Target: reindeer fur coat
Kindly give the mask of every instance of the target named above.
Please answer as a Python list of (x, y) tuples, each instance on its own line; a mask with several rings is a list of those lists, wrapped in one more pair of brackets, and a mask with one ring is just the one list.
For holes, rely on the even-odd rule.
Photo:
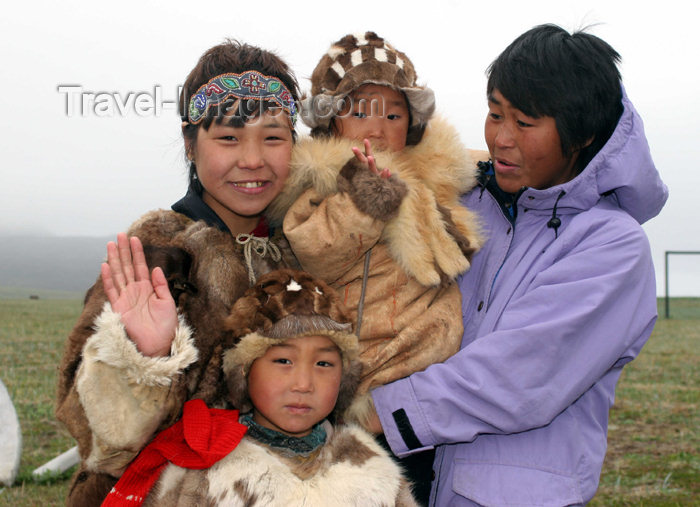
[[(420, 143), (397, 152), (376, 153), (377, 167), (390, 169), (392, 176), (388, 179), (378, 177), (356, 162), (351, 151), (352, 141), (344, 139), (303, 140), (295, 146), (289, 178), (283, 191), (267, 210), (272, 223), (282, 223), (285, 236), (302, 268), (319, 277), (336, 289), (361, 330), (360, 341), (363, 377), (358, 394), (362, 395), (372, 388), (406, 376), (448, 358), (458, 350), (462, 336), (461, 299), (455, 279), (469, 268), (471, 256), (481, 245), (478, 222), (474, 214), (459, 204), (459, 197), (474, 186), (478, 160), (488, 160), (488, 153), (464, 149), (455, 129), (441, 119), (434, 119), (429, 124)], [(365, 254), (370, 250), (370, 256), (362, 322), (357, 322), (364, 272)], [(360, 396), (348, 414), (348, 418), (363, 421), (369, 396)]]
[[(157, 210), (148, 213), (132, 225), (127, 234), (141, 238), (150, 270), (157, 265), (163, 268), (180, 314), (193, 330), (192, 343), (175, 340), (172, 351), (184, 351), (187, 368), (174, 357), (153, 360), (141, 355), (123, 331), (118, 314), (111, 312), (100, 278), (88, 291), (82, 313), (66, 343), (59, 373), (56, 408), (56, 415), (77, 441), (82, 464), (74, 476), (66, 505), (86, 506), (99, 505), (128, 464), (157, 431), (172, 424), (180, 415), (184, 401), (191, 398), (201, 398), (210, 406), (221, 406), (225, 397), (225, 384), (222, 380), (221, 353), (228, 345), (223, 323), (233, 304), (250, 285), (242, 247), (230, 233), (173, 211)], [(91, 418), (99, 417), (106, 403), (118, 403), (123, 390), (137, 387), (143, 396), (151, 396), (150, 403), (130, 402), (125, 393), (123, 418), (115, 420), (113, 431), (98, 435), (94, 433)], [(116, 382), (101, 382), (99, 372), (106, 360), (127, 366), (128, 373)], [(253, 269), (258, 275), (280, 266), (275, 262), (252, 255)], [(95, 340), (96, 330), (104, 328), (110, 322), (110, 339)], [(91, 346), (85, 345), (92, 336)], [(146, 416), (136, 410), (148, 412)]]
[(208, 470), (188, 470), (169, 464), (165, 469), (144, 503), (144, 507), (153, 507), (179, 505), (224, 505), (232, 507), (284, 507), (301, 505), (322, 507), (379, 506), (413, 507), (417, 506), (411, 494), (409, 485), (401, 475), (400, 468), (368, 433), (356, 426), (332, 426), (326, 421), (327, 440), (325, 444), (309, 458), (286, 456), (246, 435), (235, 449)]

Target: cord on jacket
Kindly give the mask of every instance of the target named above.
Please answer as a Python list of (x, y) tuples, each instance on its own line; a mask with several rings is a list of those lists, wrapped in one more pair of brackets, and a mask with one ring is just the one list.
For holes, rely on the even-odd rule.
[(558, 229), (561, 224), (561, 219), (557, 215), (557, 206), (559, 201), (566, 193), (563, 189), (559, 194), (554, 204), (552, 217), (547, 223), (547, 227), (554, 229), (556, 239), (558, 236)]

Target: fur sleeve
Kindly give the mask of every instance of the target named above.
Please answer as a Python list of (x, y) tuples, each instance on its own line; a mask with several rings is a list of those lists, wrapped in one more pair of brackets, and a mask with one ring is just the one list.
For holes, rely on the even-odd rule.
[[(95, 321), (102, 311), (106, 298), (99, 276), (95, 283), (87, 292), (82, 313), (65, 343), (63, 355), (59, 369), (56, 402), (56, 416), (66, 427), (72, 436), (77, 440), (81, 456), (84, 457), (91, 453), (92, 433), (76, 389), (76, 374), (82, 363), (85, 344), (88, 338), (94, 334)], [(159, 245), (169, 245), (173, 241), (173, 237), (193, 221), (183, 215), (167, 210), (155, 210), (146, 214), (131, 226), (128, 234), (138, 236), (144, 244)]]
[(283, 231), (303, 269), (321, 278), (328, 283), (334, 283), (363, 259), (366, 252), (376, 244), (382, 233), (385, 222), (359, 211), (347, 193), (337, 193), (323, 199), (313, 190), (308, 190), (294, 203), (285, 217), (283, 224)]
[(102, 313), (97, 320), (95, 334), (87, 340), (83, 354), (83, 360), (76, 377), (76, 388), (92, 434), (91, 452), (85, 463), (94, 471), (104, 471), (117, 476), (121, 470), (148, 441), (179, 399), (174, 400), (170, 386), (183, 370), (197, 359), (197, 351), (193, 344), (189, 327), (181, 320), (172, 345), (170, 357), (154, 358), (143, 356), (127, 336), (119, 316), (106, 304)]

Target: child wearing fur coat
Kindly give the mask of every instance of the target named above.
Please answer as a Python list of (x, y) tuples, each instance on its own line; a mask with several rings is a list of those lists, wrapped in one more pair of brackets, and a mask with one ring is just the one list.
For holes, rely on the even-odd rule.
[[(330, 47), (313, 72), (311, 94), (302, 104), (302, 118), (312, 129), (312, 138), (298, 142), (293, 153), (289, 177), (284, 189), (268, 208), (268, 219), (283, 223), (284, 233), (302, 267), (335, 287), (360, 329), (360, 356), (363, 366), (360, 394), (452, 356), (458, 348), (462, 333), (460, 295), (453, 280), (469, 268), (470, 259), (481, 243), (475, 215), (459, 204), (459, 196), (474, 186), (477, 163), (489, 154), (464, 148), (455, 129), (439, 118), (429, 122), (435, 107), (433, 91), (416, 85), (416, 74), (409, 59), (371, 31), (361, 35), (347, 35)], [(362, 407), (356, 404), (349, 415), (361, 418)], [(361, 293), (363, 282), (367, 283), (364, 298)], [(370, 251), (368, 269), (364, 264)]]
[[(369, 390), (421, 370), (454, 354), (459, 348), (463, 330), (460, 293), (454, 280), (469, 268), (471, 257), (481, 244), (476, 216), (459, 204), (459, 196), (474, 186), (478, 160), (487, 160), (489, 154), (465, 149), (455, 129), (439, 118), (431, 120), (435, 107), (433, 91), (417, 84), (415, 71), (410, 59), (373, 32), (346, 36), (332, 45), (313, 71), (311, 95), (302, 102), (301, 117), (312, 130), (312, 139), (299, 142), (295, 148), (286, 186), (267, 211), (270, 218), (283, 223), (284, 233), (302, 267), (332, 285), (350, 311), (360, 337), (360, 358), (363, 368), (358, 396), (344, 417), (362, 423), (372, 410)], [(425, 481), (425, 500), (429, 491), (432, 455), (407, 460), (422, 462), (412, 479)]]
[[(225, 324), (235, 346), (224, 352), (223, 371), (231, 402), (238, 410), (208, 409), (202, 400), (191, 400), (185, 404), (183, 418), (157, 436), (132, 463), (108, 496), (103, 506), (122, 505), (168, 506), (173, 505), (282, 506), (416, 506), (408, 482), (403, 478), (399, 467), (371, 436), (356, 425), (332, 425), (326, 417), (334, 413), (336, 419), (348, 405), (359, 379), (358, 342), (335, 290), (305, 272), (283, 269), (265, 275), (235, 303)], [(109, 382), (123, 374), (117, 366), (101, 370), (102, 382)], [(92, 422), (97, 430), (118, 415), (107, 412)], [(143, 390), (134, 384), (132, 394), (135, 402), (143, 401)]]

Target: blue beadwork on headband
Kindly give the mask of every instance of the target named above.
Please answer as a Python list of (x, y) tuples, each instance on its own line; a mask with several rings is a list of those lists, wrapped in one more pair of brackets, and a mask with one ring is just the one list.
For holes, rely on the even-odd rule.
[(195, 125), (202, 121), (210, 108), (218, 106), (226, 102), (230, 99), (251, 99), (259, 101), (268, 101), (273, 102), (288, 113), (293, 129), (297, 119), (297, 111), (295, 101), (291, 93), (287, 88), (278, 78), (264, 75), (257, 71), (247, 71), (240, 74), (230, 73), (220, 75), (213, 78), (199, 88), (191, 98), (188, 111), (188, 122)]

